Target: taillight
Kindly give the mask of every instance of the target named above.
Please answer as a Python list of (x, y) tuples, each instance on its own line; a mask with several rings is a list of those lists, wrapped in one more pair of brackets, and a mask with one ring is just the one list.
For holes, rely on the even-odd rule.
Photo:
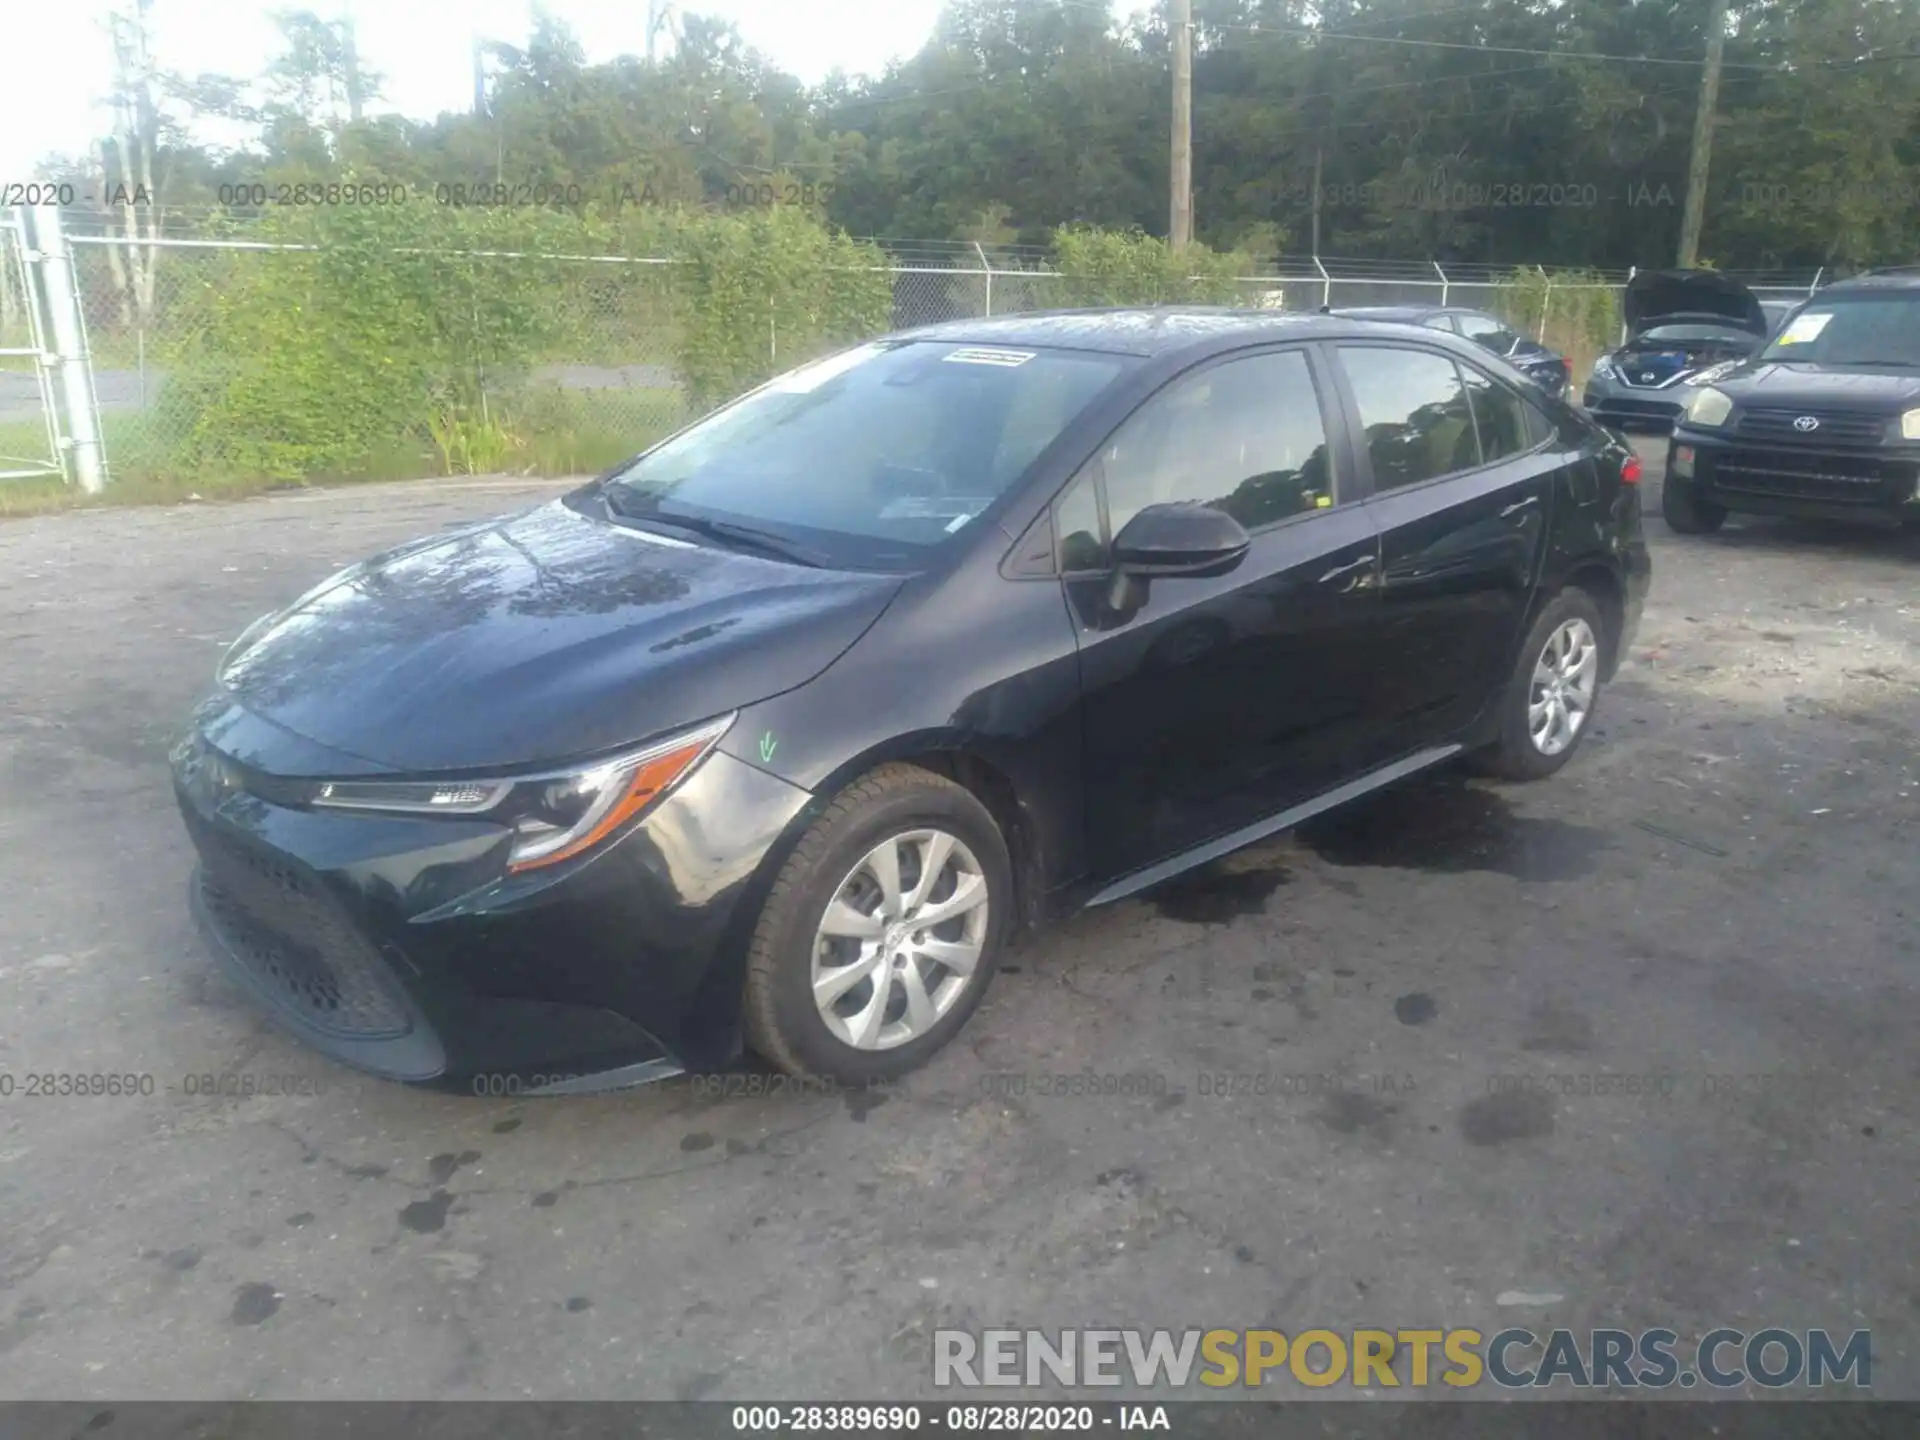
[(1640, 483), (1643, 473), (1642, 463), (1638, 456), (1633, 456), (1624, 462), (1619, 475), (1623, 484), (1636, 485)]

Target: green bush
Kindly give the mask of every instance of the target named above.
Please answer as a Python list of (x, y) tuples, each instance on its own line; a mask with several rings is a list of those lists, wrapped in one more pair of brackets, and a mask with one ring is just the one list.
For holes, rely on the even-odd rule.
[(674, 259), (680, 376), (696, 409), (707, 409), (828, 349), (888, 330), (893, 290), (885, 256), (878, 249), (830, 232), (804, 210), (776, 206), (744, 214), (704, 214), (684, 216), (667, 239)]
[(388, 208), (346, 206), (276, 211), (263, 223), (259, 238), (312, 248), (242, 254), (196, 277), (195, 290), (181, 297), (173, 343), (163, 355), (173, 372), (160, 400), (161, 418), (175, 437), (174, 466), (298, 480), (321, 474), (357, 474), (398, 438), (425, 442), (434, 427), (480, 435), (491, 427), (490, 398), (514, 387), (555, 324), (548, 298), (556, 284), (553, 262), (485, 253), (550, 250), (568, 218), (539, 211), (461, 210), (417, 204)]
[(1216, 252), (1196, 243), (1177, 251), (1169, 243), (1138, 230), (1119, 231), (1069, 225), (1054, 232), (1053, 247), (1067, 304), (1077, 306), (1124, 306), (1181, 303), (1231, 304), (1237, 296), (1236, 278), (1248, 263), (1240, 254)]

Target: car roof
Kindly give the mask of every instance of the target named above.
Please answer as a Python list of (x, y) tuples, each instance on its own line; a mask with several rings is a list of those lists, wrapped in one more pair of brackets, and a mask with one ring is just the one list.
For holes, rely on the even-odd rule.
[(1860, 290), (1909, 289), (1920, 288), (1920, 265), (1904, 265), (1872, 270), (1834, 282), (1815, 292), (1816, 297), (1835, 290), (1852, 291)]
[(1343, 316), (1220, 307), (1169, 306), (1052, 311), (943, 322), (902, 332), (894, 339), (1079, 349), (1146, 357), (1168, 354), (1238, 338), (1307, 339), (1361, 333), (1351, 319)]
[(1419, 321), (1454, 310), (1459, 307), (1428, 305), (1399, 305), (1395, 306), (1378, 306), (1336, 307), (1329, 313), (1350, 318), (1395, 321)]

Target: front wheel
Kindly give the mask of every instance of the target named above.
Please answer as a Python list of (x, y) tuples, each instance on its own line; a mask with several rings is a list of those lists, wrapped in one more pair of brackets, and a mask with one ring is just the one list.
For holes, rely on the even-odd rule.
[(772, 887), (749, 948), (744, 1014), (747, 1042), (756, 1052), (790, 1074), (861, 1084), (895, 1078), (920, 1066), (957, 1033), (977, 1006), (996, 967), (1014, 906), (1008, 848), (989, 810), (964, 786), (916, 766), (892, 763), (866, 775), (835, 797), (803, 837)]
[(1536, 780), (1551, 775), (1568, 762), (1589, 727), (1600, 684), (1604, 621), (1596, 601), (1582, 589), (1568, 588), (1548, 601), (1532, 626), (1501, 699), (1501, 738), (1473, 758), (1482, 771), (1512, 780)]

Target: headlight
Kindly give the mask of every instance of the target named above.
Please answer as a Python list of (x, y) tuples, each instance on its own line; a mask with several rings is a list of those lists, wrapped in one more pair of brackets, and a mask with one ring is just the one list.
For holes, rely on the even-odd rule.
[(1709, 384), (1724, 378), (1739, 366), (1740, 360), (1718, 362), (1705, 368), (1691, 377), (1691, 384)]
[(1721, 426), (1731, 414), (1734, 403), (1731, 397), (1719, 390), (1711, 387), (1705, 387), (1696, 391), (1687, 401), (1686, 416), (1688, 423), (1710, 428)]
[(518, 872), (561, 862), (588, 851), (649, 806), (701, 762), (733, 722), (733, 714), (651, 743), (642, 749), (564, 769), (526, 776), (450, 781), (339, 781), (323, 783), (310, 801), (316, 807), (407, 814), (485, 815), (513, 828), (514, 838), (508, 859), (508, 870)]
[(1595, 360), (1592, 370), (1592, 375), (1597, 378), (1612, 380), (1617, 378), (1617, 373), (1610, 357), (1603, 354)]
[(1901, 434), (1904, 439), (1913, 440), (1920, 440), (1920, 408), (1905, 411), (1901, 417)]

